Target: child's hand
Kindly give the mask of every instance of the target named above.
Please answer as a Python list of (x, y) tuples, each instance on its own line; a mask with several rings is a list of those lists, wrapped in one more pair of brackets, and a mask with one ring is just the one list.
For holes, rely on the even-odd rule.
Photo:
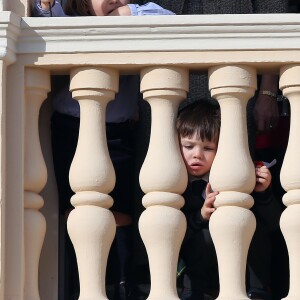
[(40, 3), (41, 1), (41, 5), (44, 10), (49, 10), (49, 6), (51, 6), (52, 8), (54, 1), (55, 0), (41, 0)]
[(109, 12), (108, 16), (131, 16), (131, 11), (128, 5), (123, 6), (119, 7), (118, 8), (114, 10), (110, 13)]
[(212, 214), (216, 209), (215, 207), (214, 209), (214, 203), (216, 196), (217, 194), (218, 196), (218, 192), (212, 192), (210, 183), (208, 183), (206, 187), (206, 192), (205, 190), (206, 196), (206, 198), (204, 203), (201, 209), (201, 214), (203, 219), (208, 221), (210, 218)]
[(265, 166), (261, 166), (263, 167), (256, 167), (255, 172), (256, 170), (256, 184), (254, 190), (254, 191), (258, 192), (262, 192), (264, 191), (270, 186), (272, 177), (270, 172), (268, 168)]

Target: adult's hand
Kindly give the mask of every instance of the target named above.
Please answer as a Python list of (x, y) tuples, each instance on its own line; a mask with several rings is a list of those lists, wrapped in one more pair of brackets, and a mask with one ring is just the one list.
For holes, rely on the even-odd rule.
[(278, 90), (278, 76), (271, 74), (263, 74), (261, 78), (260, 90), (254, 107), (253, 112), (255, 122), (257, 131), (261, 133), (270, 131), (274, 129), (278, 124), (279, 119), (279, 115), (277, 99), (271, 95), (263, 94), (264, 90), (276, 95)]
[(256, 101), (253, 112), (254, 117), (257, 131), (261, 133), (269, 131), (274, 129), (278, 125), (279, 117), (279, 113), (277, 101), (274, 97), (267, 95), (265, 95), (259, 94), (256, 100)]

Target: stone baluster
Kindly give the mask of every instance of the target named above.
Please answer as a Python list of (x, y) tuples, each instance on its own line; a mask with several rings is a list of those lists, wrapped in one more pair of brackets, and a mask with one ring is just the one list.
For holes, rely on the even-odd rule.
[(215, 201), (216, 211), (212, 214), (209, 225), (211, 234), (216, 250), (218, 260), (220, 284), (219, 300), (240, 299), (248, 299), (245, 289), (245, 276), (247, 252), (255, 229), (256, 223), (254, 215), (249, 209), (255, 203), (250, 195), (255, 185), (255, 170), (249, 153), (247, 136), (246, 113), (246, 106), (249, 99), (254, 94), (256, 87), (256, 71), (248, 66), (217, 66), (209, 69), (209, 86), (212, 96), (219, 101), (221, 109), (221, 129), (218, 150), (210, 174), (210, 180), (213, 190), (220, 192)]
[(281, 171), (280, 177), (282, 186), (287, 193), (283, 197), (283, 202), (287, 207), (281, 215), (280, 226), (287, 245), (289, 255), (290, 277), (290, 288), (288, 296), (284, 299), (289, 300), (293, 300), (300, 299), (300, 287), (299, 283), (300, 273), (300, 159), (299, 155), (300, 143), (299, 131), (300, 127), (300, 65), (290, 65), (281, 68), (280, 84), (280, 88), (283, 92), (283, 95), (289, 99), (291, 111), (290, 129), (289, 140)]
[(177, 134), (175, 128), (175, 122), (179, 103), (185, 98), (188, 87), (188, 70), (172, 67), (150, 67), (142, 70), (141, 75), (141, 90), (146, 100), (150, 103), (152, 115), (151, 134), (148, 152), (140, 173), (140, 184), (142, 189), (146, 194), (143, 198), (143, 204), (146, 209), (142, 214), (139, 221), (139, 229), (148, 254), (151, 277), (151, 291), (148, 299), (165, 300), (178, 299), (176, 287), (176, 270), (179, 251), (186, 229), (186, 220), (180, 209), (185, 202), (181, 195), (184, 191), (187, 183), (187, 172), (180, 153)]
[(44, 239), (46, 230), (46, 222), (44, 217), (38, 210), (43, 206), (44, 202), (42, 198), (39, 194), (46, 184), (47, 178), (47, 170), (41, 149), (38, 125), (39, 113), (42, 102), (46, 99), (47, 94), (50, 90), (50, 75), (48, 71), (35, 68), (28, 68), (25, 72), (25, 131), (24, 178), (24, 229), (25, 261), (24, 300), (36, 300), (40, 299), (38, 288), (38, 271), (40, 254)]
[(71, 83), (70, 88), (74, 99), (78, 100), (80, 107), (80, 126), (78, 143), (75, 155), (70, 170), (69, 176), (71, 188), (76, 194), (71, 198), (71, 202), (75, 209), (71, 211), (67, 223), (68, 231), (76, 252), (80, 282), (80, 300), (107, 299), (105, 288), (105, 276), (108, 254), (115, 234), (116, 226), (114, 218), (109, 208), (113, 205), (113, 199), (107, 194), (112, 191), (115, 184), (115, 172), (108, 151), (106, 140), (105, 121), (105, 115), (107, 103), (114, 98), (118, 88), (119, 75), (116, 70), (104, 68), (81, 67), (71, 70)]

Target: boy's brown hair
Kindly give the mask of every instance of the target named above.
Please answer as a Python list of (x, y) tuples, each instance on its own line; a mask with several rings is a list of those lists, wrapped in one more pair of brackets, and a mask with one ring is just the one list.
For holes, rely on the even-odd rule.
[(219, 136), (221, 123), (221, 119), (219, 103), (215, 100), (210, 98), (203, 98), (188, 105), (179, 112), (176, 123), (176, 128), (180, 137), (193, 137), (196, 132), (196, 134), (198, 139), (212, 141), (218, 143)]

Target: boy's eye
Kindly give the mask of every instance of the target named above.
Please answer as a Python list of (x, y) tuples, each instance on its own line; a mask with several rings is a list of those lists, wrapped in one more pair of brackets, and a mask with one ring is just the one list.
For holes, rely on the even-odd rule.
[(192, 149), (192, 145), (183, 145), (184, 148), (188, 149)]
[(204, 150), (207, 151), (213, 151), (216, 150), (212, 147), (205, 147)]

